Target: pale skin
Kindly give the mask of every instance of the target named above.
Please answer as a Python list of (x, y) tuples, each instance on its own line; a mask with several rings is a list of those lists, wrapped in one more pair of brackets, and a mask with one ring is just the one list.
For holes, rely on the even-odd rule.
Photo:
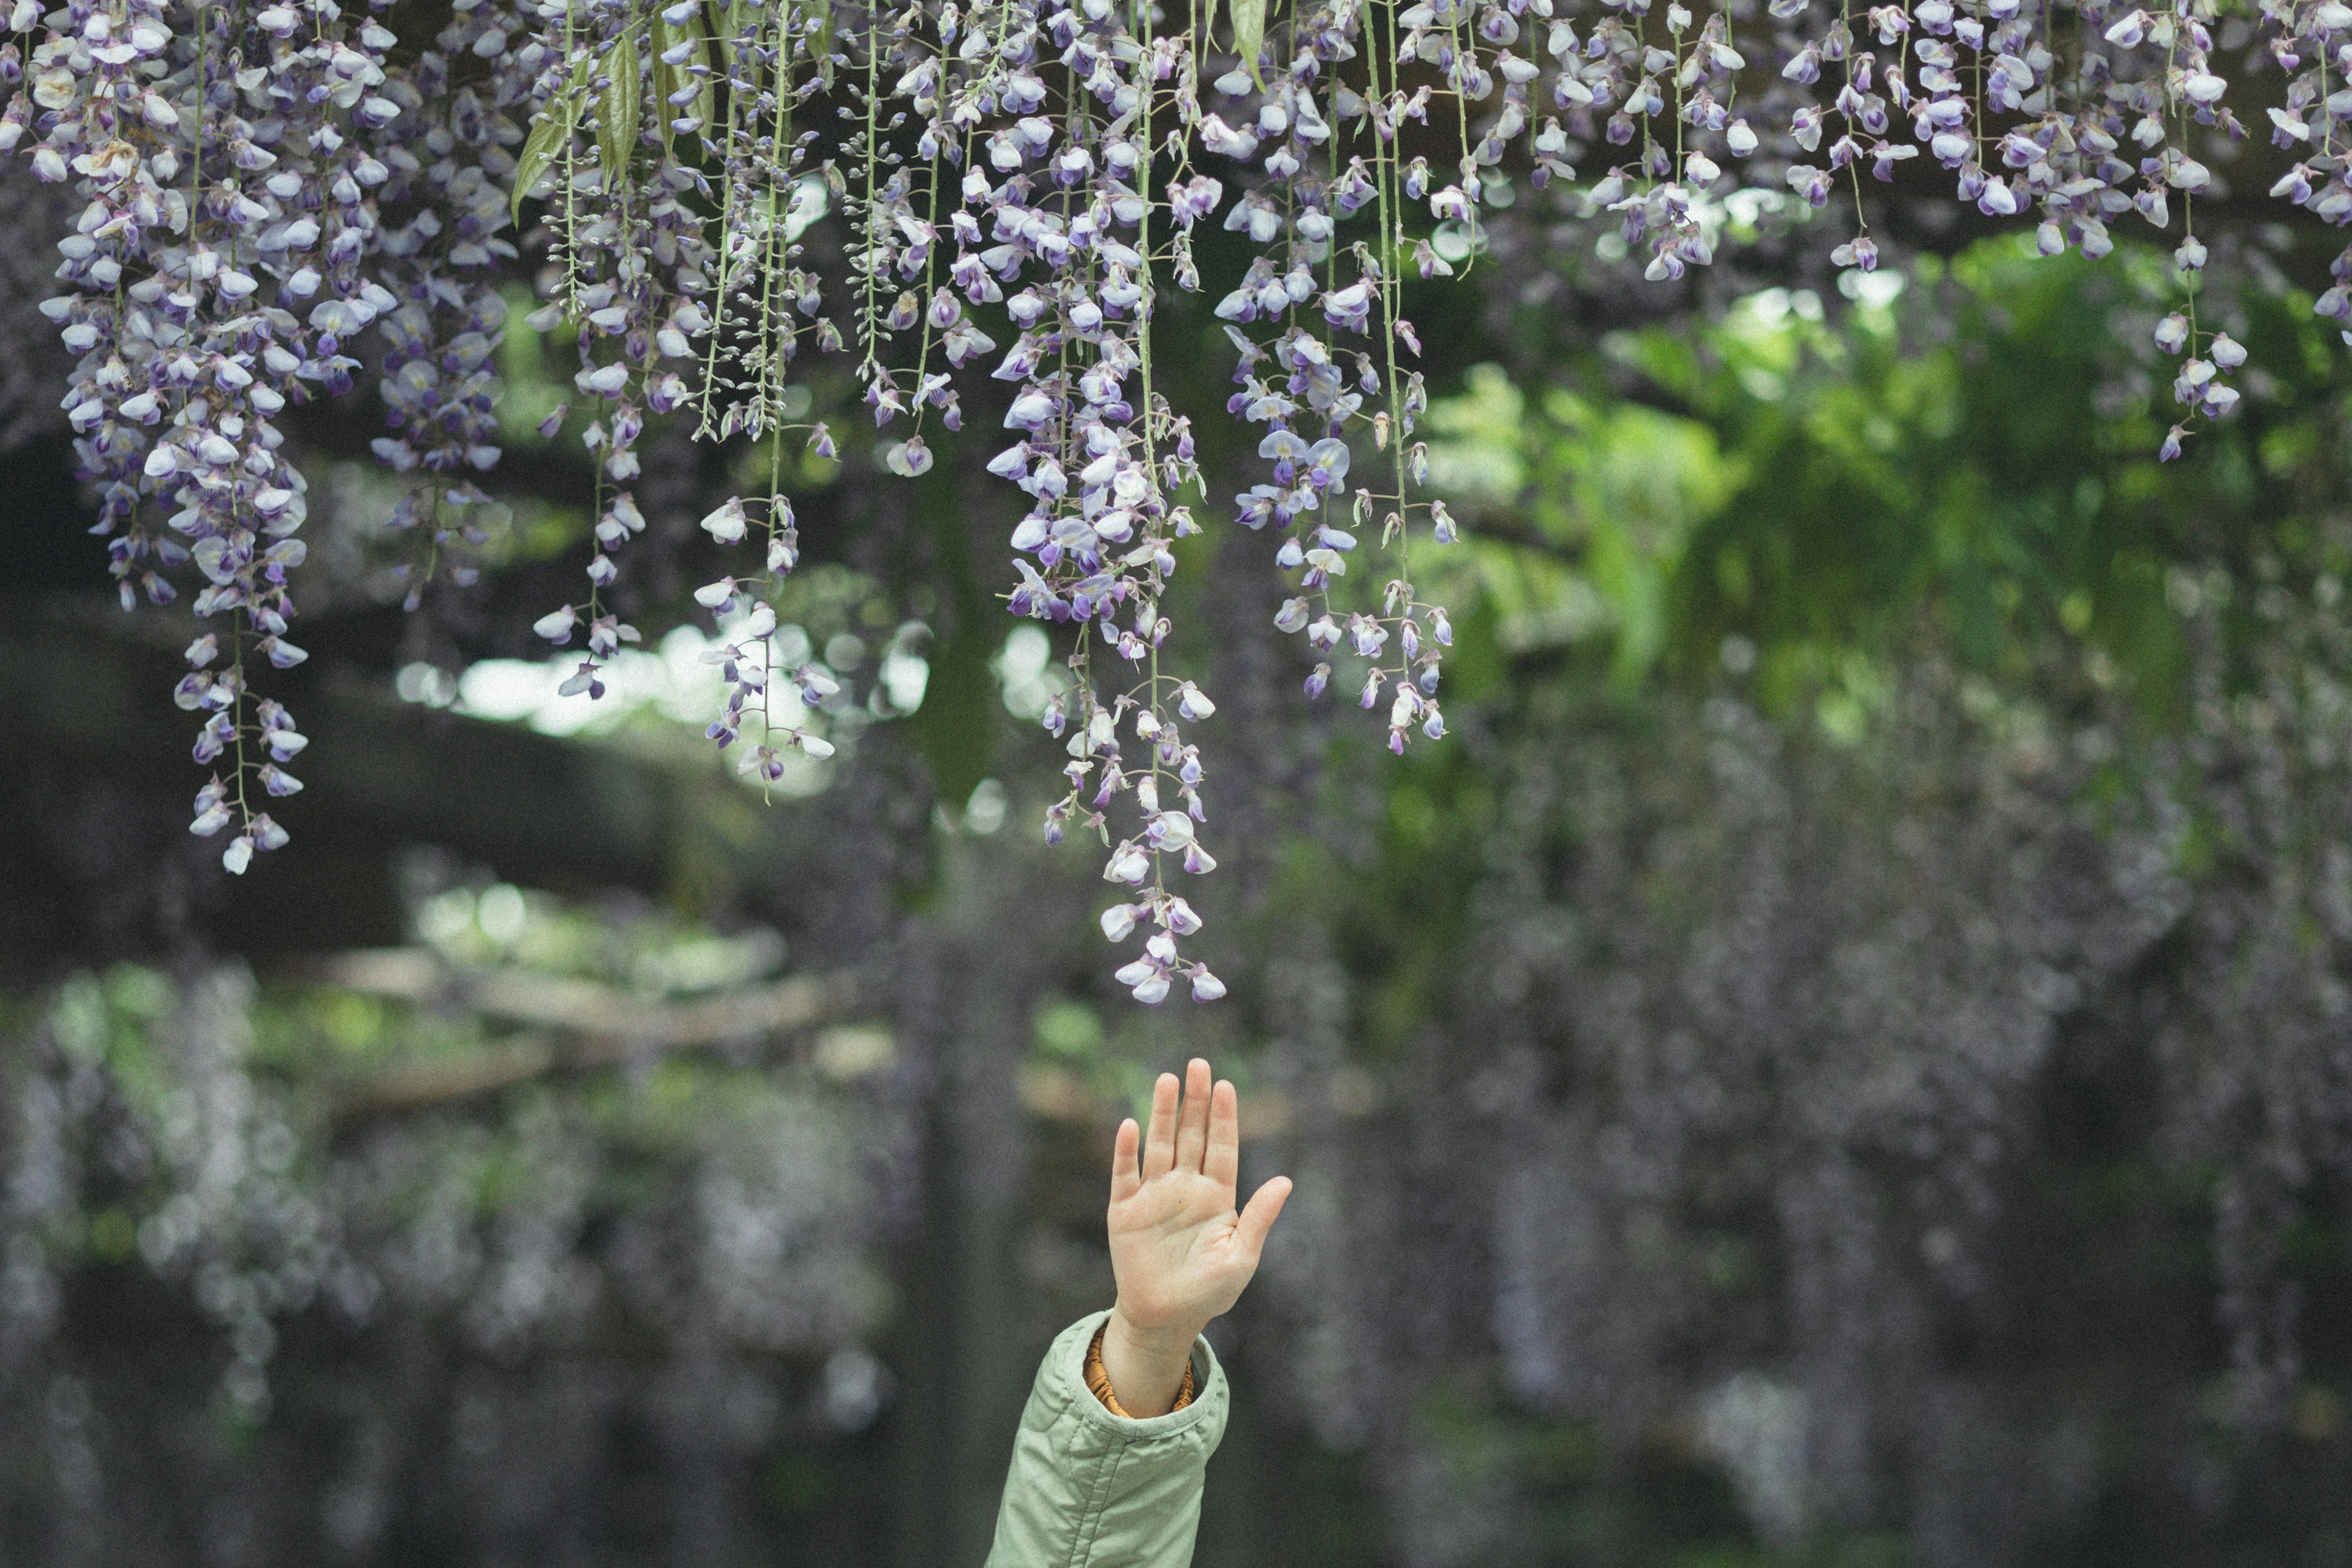
[(1115, 1139), (1108, 1227), (1118, 1298), (1102, 1340), (1101, 1362), (1121, 1409), (1138, 1418), (1162, 1415), (1172, 1409), (1192, 1342), (1210, 1321), (1231, 1309), (1256, 1270), (1266, 1237), (1293, 1187), (1289, 1177), (1272, 1177), (1236, 1213), (1239, 1143), (1237, 1091), (1228, 1079), (1213, 1082), (1208, 1062), (1193, 1058), (1181, 1089), (1175, 1074), (1161, 1074), (1155, 1086), (1148, 1132), (1131, 1118), (1122, 1121)]

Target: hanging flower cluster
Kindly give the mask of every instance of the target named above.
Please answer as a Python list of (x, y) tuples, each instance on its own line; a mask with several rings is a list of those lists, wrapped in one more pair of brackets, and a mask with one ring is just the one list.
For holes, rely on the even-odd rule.
[(373, 442), (376, 455), (395, 472), (417, 476), (387, 521), (389, 528), (421, 533), (424, 560), (404, 560), (394, 569), (409, 584), (405, 606), (415, 609), (427, 582), (443, 568), (461, 587), (474, 582), (471, 551), (488, 540), (475, 515), (489, 500), (467, 474), (493, 468), (499, 457), (492, 360), (500, 343), (507, 306), (498, 289), (499, 266), (519, 259), (518, 247), (501, 234), (510, 226), (508, 191), (519, 135), (512, 116), (525, 112), (540, 47), (509, 47), (527, 34), (527, 22), (502, 0), (457, 0), (451, 21), (412, 68), (390, 79), (383, 90), (401, 110), (379, 133), (389, 177), (378, 195), (379, 209), (398, 219), (382, 235), (379, 276), (398, 303), (377, 323), (384, 342), (380, 386), (391, 434)]
[[(887, 467), (911, 479), (932, 467), (934, 432), (961, 429), (961, 377), (1003, 382), (1004, 444), (986, 466), (1027, 499), (1010, 540), (1009, 608), (1064, 627), (1074, 681), (1045, 718), (1070, 756), (1046, 835), (1093, 834), (1117, 893), (1103, 931), (1142, 950), (1118, 974), (1142, 1001), (1224, 988), (1183, 946), (1201, 921), (1179, 889), (1211, 868), (1199, 726), (1215, 705), (1163, 659), (1176, 545), (1212, 512), (1191, 423), (1153, 384), (1153, 325), (1164, 288), (1201, 289), (1192, 238), (1204, 221), (1246, 237), (1253, 258), (1212, 302), (1235, 353), (1230, 403), (1263, 461), (1230, 506), (1289, 584), (1276, 625), (1309, 644), (1311, 699), (1335, 681), (1383, 720), (1391, 750), (1444, 733), (1440, 672), (1452, 629), (1412, 571), (1455, 534), (1415, 431), (1426, 402), (1403, 287), (1475, 267), (1485, 214), (1519, 180), (1578, 216), (1603, 215), (1652, 280), (1712, 261), (1727, 195), (1758, 184), (1853, 212), (1836, 264), (1874, 269), (1862, 184), (1933, 163), (1979, 214), (2029, 225), (2042, 251), (2105, 254), (2124, 223), (2175, 235), (2180, 304), (2155, 337), (2180, 363), (2165, 455), (2233, 405), (2244, 349), (2199, 320), (2195, 202), (2218, 182), (2199, 153), (2241, 137), (2211, 0), (2139, 9), (2108, 0), (1770, 0), (1764, 13), (1637, 0), (1303, 0), (1274, 17), (1264, 0), (1168, 9), (1139, 0), (460, 0), (430, 44), (396, 39), (378, 5), (327, 0), (13, 0), (0, 142), (86, 199), (47, 308), (79, 360), (66, 401), (125, 604), (197, 587), (182, 705), (201, 715), (195, 832), (230, 833), (229, 868), (286, 839), (261, 803), (294, 792), (299, 730), (247, 676), (304, 657), (288, 638), (305, 492), (272, 421), (288, 403), (351, 387), (367, 332), (381, 345), (382, 460), (414, 484), (387, 521), (413, 540), (410, 603), (437, 574), (469, 582), (479, 474), (498, 462), (492, 366), (526, 211), (546, 239), (535, 329), (572, 339), (597, 508), (586, 591), (535, 623), (551, 644), (585, 644), (566, 691), (602, 694), (604, 664), (637, 636), (608, 593), (646, 520), (633, 493), (648, 419), (689, 418), (703, 437), (765, 443), (769, 493), (728, 500), (702, 526), (745, 563), (696, 593), (718, 622), (728, 696), (708, 733), (761, 779), (781, 778), (785, 752), (828, 752), (798, 716), (836, 689), (824, 668), (779, 659), (773, 595), (800, 550), (780, 481), (787, 437), (832, 456), (832, 431), (795, 422), (792, 366), (803, 349), (849, 353)], [(2352, 5), (2263, 0), (2252, 44), (2288, 76), (2271, 140), (2297, 158), (2271, 194), (2335, 226), (2352, 221)], [(829, 215), (844, 241), (836, 277), (809, 259), (803, 235)], [(2352, 331), (2352, 248), (2316, 309)]]

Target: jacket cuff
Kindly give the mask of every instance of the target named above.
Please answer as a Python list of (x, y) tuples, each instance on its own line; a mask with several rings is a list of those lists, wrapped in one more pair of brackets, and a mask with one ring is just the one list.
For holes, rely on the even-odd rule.
[[(1105, 1406), (1117, 1415), (1129, 1415), (1122, 1407), (1110, 1383), (1101, 1352), (1108, 1329), (1107, 1325), (1096, 1331), (1090, 1341), (1083, 1364), (1083, 1377), (1088, 1388)], [(1171, 1411), (1181, 1409), (1192, 1403), (1196, 1394), (1196, 1371), (1188, 1355), (1177, 1393), (1171, 1405)]]
[(1196, 1336), (1190, 1350), (1194, 1394), (1190, 1404), (1161, 1415), (1139, 1418), (1113, 1414), (1087, 1384), (1084, 1372), (1090, 1347), (1111, 1314), (1107, 1308), (1086, 1316), (1058, 1334), (1040, 1371), (1054, 1402), (1071, 1410), (1086, 1426), (1129, 1442), (1181, 1434), (1210, 1419), (1213, 1411), (1220, 1424), (1228, 1395), (1224, 1374), (1205, 1337)]

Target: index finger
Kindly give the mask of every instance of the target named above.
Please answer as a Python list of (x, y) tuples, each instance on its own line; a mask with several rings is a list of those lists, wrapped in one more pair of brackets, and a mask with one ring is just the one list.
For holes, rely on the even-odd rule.
[(1149, 1181), (1167, 1173), (1175, 1163), (1178, 1081), (1172, 1073), (1162, 1073), (1155, 1082), (1149, 1124), (1143, 1149), (1142, 1179)]

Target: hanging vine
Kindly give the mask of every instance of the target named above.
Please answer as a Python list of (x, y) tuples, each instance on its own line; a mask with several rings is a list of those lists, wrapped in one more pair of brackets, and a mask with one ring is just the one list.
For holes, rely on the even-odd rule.
[[(72, 0), (54, 10), (16, 0), (0, 58), (0, 143), (85, 199), (46, 310), (79, 362), (65, 403), (125, 606), (194, 586), (197, 635), (176, 698), (199, 719), (194, 832), (226, 836), (230, 871), (288, 839), (266, 805), (296, 792), (301, 731), (255, 679), (305, 657), (290, 637), (306, 491), (276, 422), (288, 405), (350, 389), (370, 329), (383, 341), (383, 463), (412, 484), (391, 515), (413, 605), (436, 577), (471, 581), (483, 471), (499, 462), (491, 373), (519, 223), (545, 234), (544, 300), (530, 324), (577, 346), (578, 426), (595, 466), (595, 545), (583, 594), (536, 620), (549, 643), (583, 649), (565, 692), (602, 695), (606, 664), (638, 637), (611, 592), (647, 521), (634, 492), (647, 420), (668, 416), (762, 449), (766, 491), (729, 499), (701, 526), (744, 563), (695, 595), (718, 625), (727, 695), (707, 732), (761, 780), (781, 779), (786, 752), (831, 750), (801, 719), (837, 688), (824, 668), (780, 658), (775, 599), (800, 551), (782, 483), (787, 440), (832, 456), (833, 432), (800, 415), (791, 380), (803, 353), (845, 353), (894, 473), (920, 476), (963, 416), (958, 381), (982, 366), (1010, 393), (992, 472), (1026, 497), (1003, 586), (1010, 612), (1058, 626), (1073, 679), (1045, 716), (1070, 758), (1045, 832), (1092, 836), (1116, 894), (1101, 928), (1140, 951), (1118, 973), (1143, 1002), (1224, 988), (1184, 947), (1201, 921), (1181, 889), (1213, 868), (1200, 730), (1216, 704), (1167, 657), (1176, 542), (1224, 517), (1262, 533), (1288, 588), (1276, 623), (1311, 648), (1310, 700), (1340, 676), (1396, 750), (1446, 731), (1440, 684), (1452, 628), (1415, 576), (1458, 531), (1428, 481), (1419, 334), (1403, 313), (1405, 283), (1475, 269), (1490, 208), (1521, 181), (1577, 216), (1612, 215), (1626, 254), (1661, 282), (1713, 261), (1727, 195), (1760, 187), (1853, 215), (1836, 265), (1877, 268), (1864, 192), (1925, 152), (1978, 215), (2028, 225), (2041, 251), (2105, 255), (2126, 218), (2171, 234), (2180, 307), (2154, 335), (2180, 362), (2164, 456), (2232, 407), (2244, 350), (2198, 311), (2208, 252), (2191, 220), (2215, 177), (2199, 152), (2243, 135), (2225, 74), (2264, 54), (2287, 75), (2271, 139), (2297, 157), (2270, 195), (2333, 226), (2352, 218), (2339, 128), (2352, 120), (2352, 9), (2336, 0), (2264, 0), (2249, 52), (2222, 55), (2212, 0), (2148, 10), (2091, 0), (1771, 0), (1764, 12), (1624, 0), (1260, 1), (855, 0), (461, 0), (430, 40), (395, 37), (382, 0)], [(1193, 237), (1210, 220), (1247, 237), (1253, 258), (1214, 307), (1234, 351), (1230, 412), (1253, 429), (1261, 468), (1230, 506), (1207, 491), (1192, 423), (1154, 381), (1154, 330), (1166, 289), (1201, 290)], [(843, 236), (838, 277), (809, 259), (803, 237), (822, 217)], [(2315, 309), (2352, 324), (2352, 249)]]

